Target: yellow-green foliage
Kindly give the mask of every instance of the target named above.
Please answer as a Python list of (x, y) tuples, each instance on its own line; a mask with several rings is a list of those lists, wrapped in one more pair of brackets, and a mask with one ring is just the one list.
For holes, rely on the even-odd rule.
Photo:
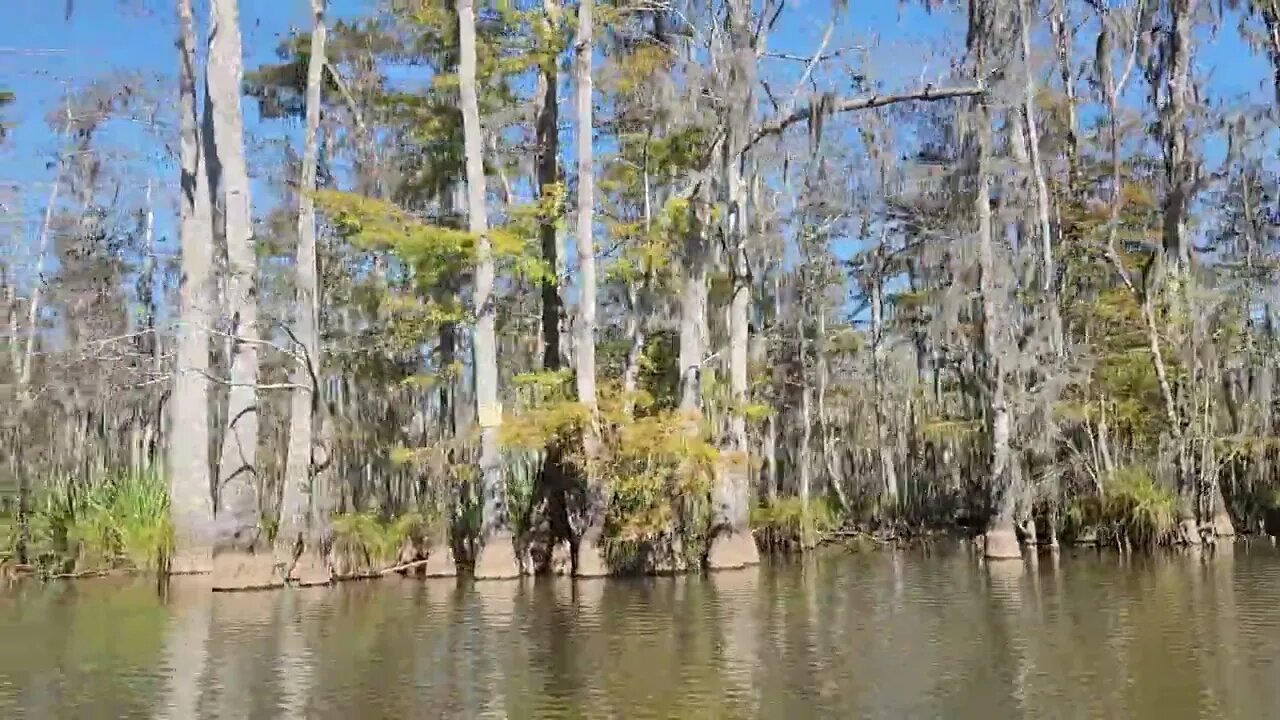
[(426, 223), (412, 216), (393, 203), (353, 193), (326, 190), (314, 193), (317, 207), (330, 218), (340, 233), (360, 249), (393, 251), (413, 267), (420, 284), (433, 284), (443, 277), (457, 274), (472, 261), (475, 250), (475, 237), (469, 232)]
[(774, 547), (805, 546), (812, 544), (819, 537), (839, 527), (841, 520), (838, 508), (824, 498), (811, 499), (807, 507), (799, 497), (784, 497), (767, 504), (754, 508), (751, 514), (751, 524), (767, 545)]
[(95, 483), (60, 480), (50, 481), (37, 500), (30, 524), (31, 536), (30, 554), (45, 572), (56, 572), (117, 569), (157, 570), (163, 567), (172, 551), (173, 535), (169, 514), (168, 488), (164, 480), (154, 473), (123, 475)]
[(7, 515), (0, 515), (0, 561), (4, 561), (12, 556), (14, 547), (17, 541), (17, 527), (15, 519)]
[(389, 567), (398, 561), (402, 549), (408, 544), (424, 546), (436, 525), (428, 516), (414, 511), (391, 519), (385, 519), (374, 513), (362, 512), (336, 515), (332, 521), (333, 551), (341, 557), (347, 558), (357, 565), (363, 563), (366, 567), (375, 568)]
[(606, 529), (610, 539), (622, 542), (651, 543), (678, 533), (700, 533), (705, 500), (709, 495), (719, 454), (709, 439), (709, 431), (699, 420), (672, 410), (660, 410), (645, 406), (639, 397), (637, 418), (626, 414), (622, 395), (614, 386), (606, 386), (599, 395), (599, 441), (597, 454), (587, 461), (580, 438), (590, 416), (585, 407), (575, 401), (554, 398), (522, 404), (507, 417), (503, 429), (503, 443), (510, 450), (535, 450), (559, 441), (567, 450), (566, 461), (601, 480), (609, 498)]
[(1099, 542), (1148, 547), (1168, 543), (1175, 535), (1178, 515), (1176, 494), (1157, 484), (1145, 468), (1130, 466), (1117, 469), (1113, 477), (1104, 483), (1104, 494), (1100, 497), (1088, 497), (1077, 500), (1068, 510), (1068, 524), (1080, 529), (1091, 528), (1097, 530)]

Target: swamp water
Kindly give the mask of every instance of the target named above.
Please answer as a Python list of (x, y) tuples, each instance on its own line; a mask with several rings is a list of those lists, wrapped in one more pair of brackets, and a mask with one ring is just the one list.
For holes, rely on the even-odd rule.
[(966, 550), (952, 546), (858, 554), (829, 551), (801, 561), (769, 563), (757, 570), (696, 577), (573, 582), (562, 580), (482, 583), (398, 579), (288, 592), (214, 595), (176, 588), (162, 600), (151, 582), (109, 580), (0, 588), (0, 718), (545, 718), (1160, 718), (1280, 718), (1280, 551), (1255, 540), (1201, 558), (1168, 554), (1149, 557), (1067, 550), (1056, 564), (1047, 554), (1027, 563), (980, 565)]

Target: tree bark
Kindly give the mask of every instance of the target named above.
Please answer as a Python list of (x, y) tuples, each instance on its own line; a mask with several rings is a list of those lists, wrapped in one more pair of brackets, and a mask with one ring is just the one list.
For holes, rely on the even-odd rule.
[[(1191, 248), (1187, 226), (1189, 205), (1195, 179), (1187, 125), (1188, 105), (1191, 95), (1190, 56), (1192, 45), (1192, 24), (1197, 0), (1170, 0), (1171, 23), (1165, 84), (1165, 103), (1161, 110), (1159, 126), (1162, 136), (1167, 187), (1163, 202), (1162, 253), (1156, 265), (1157, 280), (1173, 317), (1175, 344), (1182, 324), (1191, 329), (1185, 338), (1187, 365), (1193, 384), (1198, 373), (1198, 337), (1189, 299)], [(1183, 541), (1194, 544), (1199, 536), (1196, 520), (1198, 485), (1186, 432), (1188, 418), (1177, 400), (1189, 390), (1186, 386), (1172, 389), (1175, 411), (1172, 416), (1181, 530)]]
[(687, 414), (699, 413), (701, 405), (701, 376), (706, 344), (705, 332), (707, 305), (707, 256), (705, 231), (697, 210), (691, 205), (689, 210), (691, 225), (684, 239), (684, 247), (681, 265), (679, 356), (680, 382), (680, 409)]
[(282, 579), (307, 584), (327, 582), (332, 573), (321, 554), (328, 519), (324, 512), (312, 512), (325, 504), (319, 492), (325, 485), (316, 477), (313, 456), (317, 428), (322, 419), (320, 378), (322, 374), (319, 329), (319, 288), (316, 216), (312, 194), (316, 188), (321, 102), (321, 87), (326, 59), (325, 0), (310, 0), (313, 18), (306, 90), (305, 133), (298, 194), (297, 245), (295, 268), (295, 339), (297, 356), (292, 370), (291, 409), (284, 482), (280, 507), (279, 526), (275, 541), (275, 566), (285, 568)]
[(174, 529), (174, 553), (169, 570), (174, 573), (202, 573), (211, 570), (213, 517), (209, 414), (209, 329), (213, 322), (212, 301), (213, 236), (208, 175), (203, 167), (196, 92), (195, 48), (196, 36), (191, 0), (178, 0), (179, 38), (181, 204), (180, 209), (181, 276), (179, 320), (172, 406), (172, 432), (168, 440), (168, 470), (172, 521)]
[[(539, 224), (539, 235), (543, 260), (551, 274), (541, 281), (542, 314), (543, 366), (545, 370), (560, 370), (562, 363), (560, 332), (562, 305), (560, 282), (560, 252), (557, 225), (560, 203), (558, 199), (554, 205), (549, 202), (553, 196), (559, 196), (559, 122), (557, 57), (553, 55), (541, 63), (539, 85), (542, 95), (536, 126), (538, 154), (537, 158), (537, 180), (542, 213)], [(553, 0), (544, 0), (543, 28), (548, 41), (553, 42), (560, 25), (560, 9)]]
[(870, 306), (872, 323), (871, 341), (872, 376), (874, 388), (876, 439), (881, 471), (883, 500), (881, 512), (885, 512), (886, 505), (890, 515), (896, 518), (899, 499), (898, 479), (893, 451), (889, 441), (889, 420), (887, 411), (888, 399), (885, 390), (883, 347), (883, 300), (881, 270), (878, 263), (870, 280), (871, 286)]
[[(988, 480), (994, 512), (986, 528), (985, 555), (992, 559), (1012, 559), (1021, 557), (1015, 527), (1015, 507), (1020, 494), (1013, 484), (1010, 469), (1010, 445), (1011, 423), (1006, 402), (1006, 381), (1000, 337), (1003, 319), (1000, 312), (1005, 300), (1004, 283), (998, 274), (993, 231), (991, 193), (992, 174), (990, 165), (991, 111), (985, 97), (974, 101), (973, 145), (975, 156), (975, 186), (974, 212), (977, 219), (979, 318), (981, 329), (980, 353), (985, 377), (987, 404), (985, 415), (991, 445), (988, 466)], [(977, 0), (970, 4), (970, 40), (975, 59), (975, 75), (979, 78), (986, 77), (988, 44), (999, 23), (994, 16), (994, 0)]]
[(592, 102), (593, 0), (580, 0), (575, 50), (577, 59), (576, 92), (578, 175), (578, 193), (576, 258), (579, 275), (579, 312), (575, 353), (577, 396), (589, 413), (589, 421), (584, 433), (588, 493), (586, 513), (586, 526), (579, 541), (574, 572), (581, 577), (605, 575), (607, 570), (601, 547), (606, 506), (605, 489), (593, 466), (598, 449), (596, 418), (597, 400), (595, 351), (597, 323), (597, 296), (594, 237), (594, 179)]
[(731, 400), (730, 431), (733, 453), (725, 457), (717, 473), (713, 503), (713, 534), (706, 561), (711, 569), (735, 568), (759, 563), (759, 556), (749, 528), (750, 501), (749, 463), (750, 451), (746, 428), (746, 408), (748, 401), (748, 353), (749, 335), (748, 318), (751, 285), (747, 252), (746, 218), (748, 198), (745, 170), (746, 154), (735, 151), (747, 141), (752, 119), (752, 87), (755, 80), (755, 55), (750, 33), (750, 3), (745, 0), (731, 0), (729, 4), (729, 63), (726, 112), (727, 138), (722, 147), (728, 211), (726, 215), (732, 290), (729, 312), (729, 367)]
[(512, 578), (519, 575), (519, 566), (510, 530), (498, 435), (502, 420), (502, 411), (499, 399), (496, 348), (496, 308), (492, 298), (495, 270), (488, 228), (482, 134), (477, 93), (477, 42), (473, 0), (458, 0), (460, 51), (459, 73), (461, 105), (463, 120), (469, 227), (476, 240), (476, 263), (473, 300), (476, 320), (473, 338), (473, 353), (477, 418), (481, 430), (480, 479), (483, 506), (480, 542), (484, 545), (475, 561), (475, 578), (480, 579)]
[(227, 256), (226, 311), (230, 321), (231, 351), (226, 429), (219, 458), (216, 513), (217, 537), (214, 549), (216, 565), (227, 555), (226, 573), (217, 567), (215, 581), (235, 584), (260, 582), (257, 563), (253, 569), (236, 556), (258, 551), (264, 539), (261, 526), (257, 461), (258, 439), (257, 390), (259, 342), (256, 251), (254, 246), (250, 186), (244, 150), (243, 120), (240, 100), (243, 72), (242, 44), (239, 23), (238, 0), (214, 0), (211, 4), (208, 67), (208, 99), (211, 104), (213, 144), (221, 174)]

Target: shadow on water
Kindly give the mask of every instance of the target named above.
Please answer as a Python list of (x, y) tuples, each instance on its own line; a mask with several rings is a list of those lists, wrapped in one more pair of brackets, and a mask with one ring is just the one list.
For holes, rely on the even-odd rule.
[(1013, 562), (980, 564), (972, 553), (952, 548), (890, 550), (856, 555), (836, 551), (703, 577), (576, 581), (560, 578), (498, 582), (388, 580), (276, 593), (212, 595), (200, 587), (174, 581), (160, 598), (150, 582), (116, 581), (24, 586), (0, 599), (0, 717), (305, 718), (402, 717), (756, 717), (977, 718), (1280, 717), (1274, 662), (1280, 655), (1280, 555), (1270, 544), (1237, 544), (1199, 555), (1123, 556), (1070, 549)]

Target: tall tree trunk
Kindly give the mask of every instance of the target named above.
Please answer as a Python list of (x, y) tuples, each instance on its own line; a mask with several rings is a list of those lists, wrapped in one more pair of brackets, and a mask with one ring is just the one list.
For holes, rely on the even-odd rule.
[(891, 519), (895, 519), (898, 513), (899, 493), (896, 464), (889, 436), (888, 398), (885, 392), (886, 383), (884, 376), (885, 364), (883, 354), (883, 304), (880, 262), (878, 260), (871, 280), (871, 292), (870, 305), (872, 324), (871, 342), (872, 376), (874, 387), (876, 438), (882, 481), (882, 513), (887, 512)]
[(325, 514), (311, 511), (326, 504), (319, 492), (326, 486), (314, 473), (313, 449), (315, 445), (317, 425), (322, 421), (320, 379), (322, 375), (319, 329), (319, 283), (315, 208), (312, 194), (316, 187), (321, 105), (321, 88), (326, 58), (325, 0), (310, 0), (313, 19), (307, 80), (305, 130), (298, 196), (294, 337), (297, 353), (292, 370), (291, 411), (284, 482), (280, 507), (279, 525), (275, 541), (276, 566), (285, 568), (282, 579), (308, 584), (328, 581), (332, 574), (320, 553), (324, 542), (325, 528), (316, 524), (327, 522)]
[(1069, 189), (1073, 191), (1078, 187), (1078, 126), (1075, 87), (1071, 63), (1074, 34), (1066, 8), (1066, 0), (1052, 0), (1050, 15), (1051, 31), (1055, 44), (1059, 74), (1066, 100), (1066, 150), (1069, 174)]
[(211, 4), (208, 67), (208, 98), (212, 105), (213, 146), (220, 166), (228, 265), (226, 307), (232, 339), (226, 428), (219, 459), (216, 514), (218, 537), (214, 548), (216, 564), (223, 555), (228, 560), (215, 582), (236, 586), (264, 581), (263, 564), (237, 556), (258, 551), (263, 540), (260, 512), (257, 458), (258, 434), (258, 408), (259, 332), (257, 314), (257, 261), (253, 235), (250, 187), (244, 149), (243, 121), (240, 101), (243, 67), (238, 0), (213, 0)]
[[(536, 124), (537, 144), (537, 181), (542, 213), (539, 224), (539, 235), (543, 260), (551, 274), (541, 281), (542, 314), (543, 368), (551, 371), (560, 370), (562, 363), (560, 330), (562, 302), (559, 271), (561, 263), (557, 226), (560, 212), (559, 167), (559, 110), (558, 101), (559, 79), (556, 56), (552, 55), (541, 63), (539, 85), (542, 95)], [(554, 0), (544, 0), (543, 27), (547, 42), (558, 43), (556, 36), (560, 28), (560, 9)], [(549, 202), (554, 196), (556, 203)]]
[(1185, 347), (1186, 368), (1191, 372), (1189, 382), (1180, 383), (1172, 389), (1175, 405), (1173, 434), (1182, 540), (1194, 544), (1199, 536), (1197, 521), (1199, 491), (1190, 442), (1186, 432), (1191, 423), (1187, 413), (1194, 413), (1196, 403), (1190, 399), (1199, 375), (1199, 333), (1190, 307), (1191, 249), (1187, 223), (1195, 172), (1191, 156), (1187, 106), (1191, 98), (1190, 54), (1192, 49), (1192, 24), (1197, 0), (1170, 0), (1171, 26), (1165, 80), (1165, 103), (1161, 109), (1159, 126), (1162, 137), (1167, 188), (1163, 201), (1162, 254), (1157, 263), (1156, 287), (1160, 288), (1172, 316), (1175, 347)]
[(734, 451), (718, 468), (713, 503), (713, 535), (706, 563), (710, 569), (736, 568), (759, 563), (758, 552), (749, 528), (750, 498), (749, 466), (750, 448), (746, 427), (746, 407), (748, 400), (748, 365), (750, 282), (747, 251), (746, 217), (748, 198), (745, 170), (746, 153), (739, 151), (747, 144), (752, 118), (752, 87), (755, 80), (755, 55), (750, 32), (750, 3), (746, 0), (731, 0), (729, 6), (729, 29), (730, 61), (726, 104), (728, 132), (722, 148), (724, 155), (724, 179), (728, 204), (727, 221), (732, 289), (729, 311), (729, 369), (732, 406), (730, 410), (730, 435)]
[(174, 529), (174, 554), (169, 567), (173, 573), (202, 573), (211, 570), (211, 552), (214, 539), (210, 446), (209, 383), (210, 348), (208, 331), (213, 322), (212, 301), (213, 236), (208, 175), (203, 166), (196, 94), (195, 48), (196, 36), (191, 0), (178, 0), (179, 38), (181, 200), (180, 205), (181, 278), (180, 303), (172, 409), (172, 432), (168, 438), (168, 471), (172, 522)]
[(827, 483), (827, 488), (838, 503), (842, 512), (848, 510), (849, 506), (844, 488), (844, 480), (833, 437), (835, 433), (830, 420), (827, 392), (830, 384), (829, 349), (826, 324), (827, 314), (826, 303), (822, 301), (817, 317), (817, 340), (815, 344), (816, 364), (816, 395), (817, 415), (823, 462), (823, 467)]
[(605, 575), (607, 570), (601, 547), (606, 506), (605, 489), (593, 465), (598, 449), (596, 418), (597, 401), (595, 352), (597, 317), (597, 298), (594, 235), (594, 174), (592, 102), (593, 0), (580, 0), (575, 48), (577, 63), (576, 92), (578, 175), (578, 193), (576, 258), (579, 276), (579, 312), (575, 353), (577, 396), (590, 413), (590, 420), (584, 432), (584, 447), (587, 458), (587, 493), (586, 524), (576, 552), (575, 574), (582, 577)]
[(477, 94), (477, 44), (473, 0), (459, 0), (458, 7), (460, 50), (459, 74), (461, 107), (463, 116), (469, 228), (476, 241), (476, 264), (474, 286), (474, 309), (476, 316), (473, 345), (477, 417), (481, 432), (480, 481), (483, 498), (481, 539), (483, 546), (475, 562), (475, 578), (480, 579), (512, 578), (520, 574), (510, 530), (498, 435), (503, 416), (499, 400), (496, 346), (496, 308), (492, 298), (495, 270), (487, 224), (486, 187), (483, 160), (483, 141)]
[[(979, 316), (981, 331), (980, 353), (987, 395), (985, 413), (989, 441), (991, 445), (988, 463), (988, 479), (994, 513), (986, 528), (985, 555), (991, 559), (1017, 558), (1021, 556), (1015, 528), (1015, 507), (1020, 495), (1019, 489), (1014, 487), (1010, 447), (1011, 422), (1006, 402), (1005, 364), (1000, 339), (1003, 318), (1000, 314), (1005, 302), (1004, 284), (998, 272), (993, 231), (991, 192), (991, 111), (986, 98), (978, 98), (974, 103), (973, 145), (975, 156), (975, 186), (974, 210), (977, 221)], [(970, 48), (975, 56), (975, 77), (986, 78), (989, 45), (1000, 24), (995, 17), (995, 0), (976, 0), (970, 4)]]
[[(39, 236), (32, 294), (29, 302), (27, 322), (27, 336), (18, 372), (16, 393), (18, 404), (16, 416), (19, 420), (19, 427), (14, 431), (21, 434), (26, 413), (31, 409), (35, 398), (31, 389), (34, 356), (39, 330), (39, 323), (45, 280), (43, 270), (49, 254), (52, 232), (52, 222), (68, 162), (67, 158), (60, 156), (44, 212)], [(18, 471), (18, 502), (17, 513), (18, 533), (15, 550), (15, 556), (19, 563), (27, 564), (30, 538), (30, 517), (32, 510), (31, 469), (20, 464)], [(63, 134), (64, 141), (71, 130), (71, 112), (69, 104)], [(14, 447), (15, 452), (20, 452), (19, 447)], [(59, 153), (65, 152), (60, 146)]]
[(1061, 356), (1065, 350), (1062, 319), (1058, 303), (1054, 245), (1051, 218), (1050, 197), (1040, 153), (1040, 139), (1037, 121), (1035, 80), (1032, 65), (1031, 39), (1032, 0), (1019, 0), (1019, 33), (1024, 66), (1024, 88), (1023, 115), (1029, 163), (1034, 184), (1035, 214), (1041, 249), (1041, 288), (1042, 300), (1050, 326), (1049, 331), (1051, 350), (1055, 356)]
[[(540, 99), (535, 126), (537, 146), (536, 157), (536, 181), (539, 197), (539, 236), (543, 261), (548, 274), (541, 279), (541, 332), (538, 336), (538, 350), (542, 356), (542, 369), (551, 372), (561, 371), (572, 341), (562, 344), (564, 256), (562, 252), (559, 225), (562, 217), (565, 197), (560, 164), (559, 53), (560, 34), (563, 30), (562, 11), (556, 0), (543, 0), (540, 41), (543, 45), (536, 89)], [(522, 546), (538, 541), (554, 548), (546, 558), (559, 554), (571, 559), (575, 532), (570, 507), (570, 479), (565, 462), (565, 448), (562, 438), (553, 437), (545, 449), (541, 470), (536, 480), (535, 501), (530, 511), (536, 515), (528, 524), (537, 533), (550, 529), (546, 537), (518, 539)], [(507, 183), (503, 174), (504, 189)]]

